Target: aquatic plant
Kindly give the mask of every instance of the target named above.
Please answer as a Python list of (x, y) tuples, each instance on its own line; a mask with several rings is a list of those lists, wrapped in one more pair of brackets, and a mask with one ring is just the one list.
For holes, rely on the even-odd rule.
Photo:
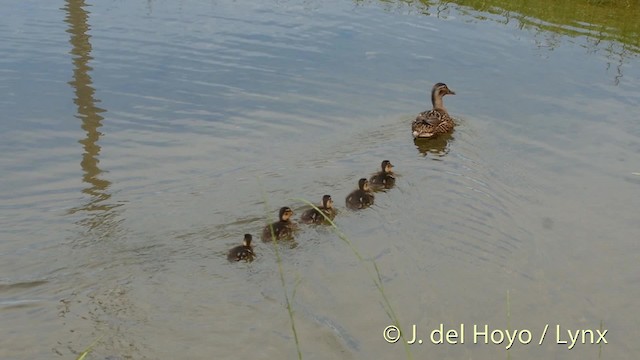
[[(402, 329), (398, 316), (397, 316), (385, 291), (380, 271), (375, 260), (374, 259), (370, 259), (373, 268), (373, 272), (370, 267), (366, 266), (366, 261), (357, 248), (350, 240), (326, 214), (318, 209), (316, 205), (305, 199), (299, 198), (294, 198), (293, 201), (299, 201), (311, 206), (318, 211), (324, 216), (327, 223), (330, 224), (334, 232), (350, 249), (363, 266), (382, 298), (385, 312), (391, 321), (398, 329)], [(403, 331), (399, 331), (399, 334), (405, 349), (408, 359), (412, 359), (412, 355), (408, 343), (403, 335)]]
[(100, 340), (101, 340), (104, 335), (96, 339), (81, 353), (79, 355), (76, 359), (77, 360), (84, 360), (88, 354), (92, 351), (94, 347), (98, 342)]
[[(273, 247), (275, 251), (278, 269), (281, 285), (283, 289), (286, 306), (290, 320), (291, 328), (296, 346), (297, 354), (299, 360), (302, 360), (302, 354), (299, 340), (295, 325), (294, 312), (291, 303), (295, 295), (297, 285), (296, 283), (290, 299), (286, 284), (283, 267), (278, 245), (279, 241), (275, 235), (272, 219), (267, 214), (271, 234)], [(263, 190), (262, 194), (265, 206), (265, 213), (270, 214), (268, 203), (266, 195)]]

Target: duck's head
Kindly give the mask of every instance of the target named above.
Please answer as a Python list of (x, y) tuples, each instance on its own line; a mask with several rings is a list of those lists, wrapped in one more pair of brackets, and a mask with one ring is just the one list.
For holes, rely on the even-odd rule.
[(329, 209), (333, 208), (333, 201), (330, 195), (324, 195), (322, 199), (322, 204), (325, 209)]
[(358, 183), (359, 189), (365, 191), (369, 191), (370, 189), (369, 185), (369, 181), (365, 178), (361, 178)]
[(244, 236), (243, 245), (247, 247), (249, 247), (251, 246), (252, 236), (251, 234), (245, 234)]
[(279, 211), (279, 217), (280, 221), (288, 221), (293, 214), (293, 211), (288, 207), (282, 207)]
[(445, 95), (455, 95), (455, 92), (450, 89), (449, 89), (447, 85), (443, 83), (437, 83), (433, 86), (432, 90), (432, 94), (434, 94), (441, 97)]
[(432, 103), (434, 106), (434, 108), (438, 108), (442, 106), (442, 98), (446, 95), (455, 95), (455, 92), (449, 89), (447, 85), (439, 82), (434, 85), (432, 89), (432, 93), (431, 95), (432, 99)]
[(383, 160), (381, 164), (382, 171), (385, 173), (393, 173), (393, 167), (394, 167), (389, 160)]

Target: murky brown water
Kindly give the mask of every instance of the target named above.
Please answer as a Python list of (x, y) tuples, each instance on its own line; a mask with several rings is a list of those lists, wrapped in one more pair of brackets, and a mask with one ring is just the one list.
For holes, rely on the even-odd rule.
[[(250, 264), (226, 262), (226, 251), (241, 242), (243, 233), (258, 235), (280, 206), (290, 205), (299, 216), (306, 207), (294, 197), (318, 202), (323, 194), (332, 195), (340, 212), (335, 221), (367, 261), (363, 262), (328, 228), (303, 226), (295, 245), (278, 248), (303, 359), (379, 359), (408, 357), (403, 345), (384, 342), (382, 329), (391, 324), (381, 295), (366, 269), (376, 262), (387, 297), (407, 333), (415, 323), (423, 343), (408, 347), (415, 359), (631, 359), (640, 354), (637, 304), (640, 297), (639, 151), (640, 63), (630, 34), (601, 33), (593, 23), (547, 26), (546, 20), (472, 8), (473, 4), (403, 5), (355, 2), (131, 1), (92, 3), (70, 0), (63, 3), (15, 2), (0, 24), (0, 110), (0, 172), (0, 359), (73, 359), (98, 338), (90, 359), (270, 359), (298, 357), (273, 246), (256, 241), (257, 260)], [(428, 143), (413, 144), (409, 126), (416, 113), (429, 107), (429, 88), (442, 80), (458, 93), (444, 100), (459, 124), (452, 136)], [(394, 189), (377, 195), (374, 207), (360, 212), (346, 211), (343, 200), (361, 178), (377, 170), (382, 159), (391, 159), (399, 176)], [(533, 340), (528, 344), (473, 344), (473, 325), (492, 329), (530, 330)], [(566, 330), (608, 329), (606, 345), (578, 344), (568, 351)], [(442, 323), (445, 329), (465, 326), (465, 344), (432, 345), (428, 334)], [(542, 345), (537, 345), (546, 323), (551, 327)]]

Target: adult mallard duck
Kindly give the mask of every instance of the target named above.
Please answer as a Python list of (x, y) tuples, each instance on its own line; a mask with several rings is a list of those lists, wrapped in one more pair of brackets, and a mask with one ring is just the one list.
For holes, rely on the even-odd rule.
[(414, 138), (432, 138), (440, 134), (447, 133), (451, 131), (455, 125), (453, 119), (448, 113), (443, 104), (443, 97), (446, 95), (455, 95), (455, 92), (449, 89), (445, 83), (437, 83), (433, 86), (431, 96), (433, 109), (427, 111), (421, 112), (412, 123), (412, 133)]
[(321, 213), (321, 212), (325, 214), (329, 219), (334, 219), (336, 212), (333, 206), (333, 201), (330, 195), (323, 195), (321, 206), (318, 206), (319, 211), (314, 208), (306, 210), (301, 216), (301, 221), (308, 224), (321, 224), (325, 222), (325, 217)]
[(369, 185), (369, 181), (365, 178), (361, 178), (358, 183), (359, 188), (350, 193), (346, 198), (346, 206), (351, 209), (354, 210), (366, 208), (374, 204), (374, 196), (370, 189)]
[(280, 220), (266, 226), (263, 231), (262, 235), (262, 239), (265, 243), (274, 239), (278, 240), (287, 240), (293, 238), (293, 233), (296, 229), (296, 226), (290, 219), (294, 212), (288, 207), (282, 207), (279, 211), (279, 219)]
[(244, 237), (243, 244), (235, 247), (230, 250), (227, 257), (229, 261), (239, 261), (244, 260), (248, 262), (252, 262), (255, 256), (251, 243), (252, 239), (252, 234), (245, 234)]
[(394, 167), (389, 160), (384, 160), (381, 164), (381, 171), (371, 176), (369, 182), (374, 188), (383, 189), (389, 189), (393, 187), (395, 183), (395, 176), (392, 169)]

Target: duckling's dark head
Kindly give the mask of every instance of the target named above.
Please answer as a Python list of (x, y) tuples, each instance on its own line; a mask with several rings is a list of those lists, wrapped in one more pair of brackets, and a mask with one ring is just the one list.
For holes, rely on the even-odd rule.
[(245, 233), (243, 242), (244, 246), (251, 246), (252, 236), (251, 234), (246, 234)]
[(279, 212), (279, 217), (280, 221), (288, 221), (293, 214), (293, 211), (288, 207), (282, 207)]
[(333, 208), (333, 201), (330, 195), (324, 195), (322, 199), (322, 204), (324, 208), (328, 209)]
[(358, 183), (359, 188), (360, 190), (369, 191), (369, 183), (367, 179), (365, 178), (361, 178)]
[(389, 160), (383, 160), (381, 164), (382, 171), (385, 173), (390, 173), (394, 172), (392, 170), (394, 166), (393, 166)]

